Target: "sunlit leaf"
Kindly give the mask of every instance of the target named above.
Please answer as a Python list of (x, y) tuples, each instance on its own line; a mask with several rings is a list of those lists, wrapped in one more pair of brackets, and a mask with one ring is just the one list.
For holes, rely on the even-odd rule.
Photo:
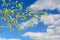
[(19, 32), (23, 31), (22, 30), (20, 26), (20, 24), (19, 24), (16, 26)]
[(2, 0), (3, 2), (4, 4), (6, 0)]
[(0, 32), (2, 32), (2, 27), (0, 25)]
[(6, 9), (2, 12), (4, 13), (4, 17), (7, 18), (9, 17), (10, 11), (7, 9)]
[(27, 7), (26, 9), (27, 13), (30, 9), (30, 7)]
[(48, 13), (46, 12), (44, 12), (44, 16), (47, 17), (48, 15)]
[(28, 13), (28, 16), (31, 16), (32, 14), (33, 13)]
[(10, 32), (14, 32), (14, 29), (13, 29), (11, 24), (9, 24), (9, 26)]
[(22, 4), (19, 3), (19, 8), (21, 12), (22, 10)]
[(26, 19), (26, 15), (24, 14), (22, 14), (22, 20), (25, 20)]
[(17, 11), (16, 16), (16, 18), (19, 19), (20, 17), (20, 15)]
[(36, 7), (36, 11), (39, 11), (41, 9), (37, 8)]
[(11, 10), (12, 15), (14, 15), (14, 10)]
[(15, 26), (17, 24), (17, 20), (13, 18), (10, 18), (10, 20)]

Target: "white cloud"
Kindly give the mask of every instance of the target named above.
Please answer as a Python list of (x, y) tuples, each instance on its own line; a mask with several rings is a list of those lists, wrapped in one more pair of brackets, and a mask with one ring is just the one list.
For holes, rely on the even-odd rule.
[(4, 38), (0, 38), (0, 40), (22, 40), (20, 39), (12, 38), (10, 39)]
[(7, 40), (4, 38), (0, 38), (0, 40)]
[[(60, 40), (60, 14), (56, 14), (54, 15), (49, 15), (46, 17), (42, 16), (41, 19), (41, 21), (43, 21), (45, 25), (48, 25), (50, 26), (48, 26), (47, 32), (43, 33), (39, 32), (28, 32), (22, 35), (25, 37), (27, 36), (34, 40)], [(52, 24), (50, 25), (49, 24)]]
[(41, 33), (37, 32), (37, 33), (32, 32), (28, 32), (26, 33), (22, 36), (27, 36), (33, 39), (34, 40), (60, 40), (60, 35), (56, 35), (48, 33)]
[(59, 11), (60, 9), (60, 0), (37, 0), (35, 3), (30, 6), (30, 8), (35, 10), (37, 8), (41, 10), (46, 9), (53, 10), (57, 8)]
[(60, 14), (55, 14), (53, 15), (51, 14), (47, 16), (47, 19), (43, 14), (43, 17), (42, 15), (40, 19), (42, 20), (40, 21), (44, 21), (44, 24), (55, 24), (60, 18)]
[(7, 39), (10, 40), (22, 40), (20, 39)]

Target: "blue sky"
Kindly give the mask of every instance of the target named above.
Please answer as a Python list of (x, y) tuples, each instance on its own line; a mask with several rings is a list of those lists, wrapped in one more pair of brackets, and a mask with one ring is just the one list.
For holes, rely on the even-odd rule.
[[(2, 32), (0, 32), (0, 38), (4, 39), (5, 38), (5, 39), (11, 39), (14, 38), (14, 39), (21, 39), (21, 40), (31, 40), (32, 38), (33, 40), (40, 40), (39, 37), (36, 37), (36, 39), (35, 39), (35, 36), (34, 35), (36, 34), (38, 36), (38, 34), (40, 34), (40, 33), (46, 33), (47, 32), (47, 29), (50, 29), (48, 28), (49, 26), (55, 25), (55, 19), (59, 19), (60, 20), (60, 18), (57, 17), (56, 15), (60, 16), (60, 10), (59, 10), (60, 6), (59, 5), (60, 5), (59, 3), (55, 2), (56, 0), (53, 1), (50, 1), (51, 3), (54, 3), (52, 7), (50, 7), (52, 4), (50, 6), (49, 3), (47, 5), (45, 4), (44, 3), (47, 2), (47, 0), (44, 2), (44, 0), (23, 0), (23, 11), (25, 11), (26, 7), (30, 7), (31, 9), (35, 11), (35, 8), (39, 8), (40, 9), (41, 8), (41, 11), (43, 11), (43, 12), (48, 12), (48, 14), (52, 14), (47, 16), (48, 18), (47, 19), (45, 19), (45, 17), (43, 16), (41, 17), (41, 19), (39, 20), (38, 21), (36, 20), (37, 21), (37, 24), (32, 24), (33, 26), (29, 27), (29, 25), (26, 26), (25, 28), (23, 28), (23, 30), (19, 33), (17, 29), (15, 26), (12, 27), (14, 28), (14, 32), (10, 32), (10, 30), (6, 27), (5, 23), (1, 21), (0, 22), (2, 22), (1, 24), (2, 24), (3, 28)], [(11, 3), (11, 5), (6, 7), (6, 6), (1, 6), (2, 5), (2, 1), (0, 0), (0, 10), (3, 10), (4, 8), (9, 8), (10, 9), (13, 5), (15, 8), (14, 9), (18, 9), (15, 6), (17, 5)], [(21, 22), (22, 25), (24, 25), (25, 22), (24, 21), (18, 21)], [(29, 21), (28, 19), (31, 19), (32, 17), (31, 18), (30, 17), (27, 17), (26, 21)], [(46, 34), (45, 34), (41, 36), (42, 37), (41, 40), (45, 40), (45, 39), (42, 39), (43, 38), (42, 36), (44, 36), (45, 37)], [(21, 3), (22, 2), (22, 0), (18, 0), (18, 3)], [(60, 26), (59, 23), (60, 23), (60, 21), (56, 21), (56, 22), (58, 22), (58, 24)], [(15, 2), (16, 0), (12, 0), (12, 2)], [(51, 21), (49, 18), (51, 18), (53, 20)], [(50, 30), (48, 31), (48, 33), (50, 33)], [(59, 39), (58, 40), (60, 39), (60, 37), (58, 37)], [(8, 3), (8, 1), (5, 2)], [(40, 1), (41, 1), (41, 4), (40, 4)], [(59, 6), (59, 8), (57, 8)], [(33, 37), (31, 35), (33, 35)], [(27, 37), (25, 37), (26, 35)], [(33, 21), (34, 21), (34, 18)], [(52, 24), (52, 25), (49, 25)], [(21, 26), (24, 27), (24, 26)], [(31, 35), (28, 34), (31, 34)], [(58, 0), (58, 1), (60, 1)], [(43, 6), (43, 5), (45, 5)], [(40, 20), (42, 20), (40, 21)], [(46, 20), (48, 20), (46, 21)], [(55, 33), (55, 31), (54, 32)], [(49, 37), (49, 35), (48, 36)], [(44, 3), (43, 2), (44, 2)], [(43, 3), (43, 4), (42, 3)], [(56, 4), (56, 5), (55, 4)], [(57, 4), (58, 4), (58, 5)], [(36, 7), (35, 6), (36, 6)], [(35, 8), (34, 8), (35, 7)], [(39, 7), (40, 7), (40, 8)], [(43, 7), (43, 8), (42, 7)], [(51, 8), (51, 9), (50, 9)], [(1, 15), (1, 14), (0, 14)], [(56, 15), (55, 15), (56, 14)], [(56, 17), (56, 18), (55, 17)], [(44, 19), (43, 19), (44, 18)], [(49, 21), (50, 21), (50, 22)], [(26, 22), (27, 23), (27, 22)], [(60, 28), (60, 27), (59, 27)], [(59, 34), (60, 35), (60, 34)], [(52, 39), (51, 40), (52, 40)], [(54, 39), (53, 40), (54, 40)]]

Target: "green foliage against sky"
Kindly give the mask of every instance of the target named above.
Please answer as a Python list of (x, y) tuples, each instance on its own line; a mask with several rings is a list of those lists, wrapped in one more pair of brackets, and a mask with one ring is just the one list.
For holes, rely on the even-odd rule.
[[(34, 13), (30, 11), (30, 7), (28, 7), (26, 8), (26, 12), (23, 12), (23, 2), (19, 3), (17, 2), (19, 1), (13, 2), (11, 2), (14, 4), (16, 4), (16, 6), (19, 10), (21, 12), (19, 12), (14, 9), (13, 10), (14, 6), (13, 7), (12, 6), (10, 10), (9, 8), (4, 8), (4, 9), (0, 11), (1, 12), (0, 15), (2, 14), (4, 15), (0, 17), (1, 21), (2, 19), (4, 23), (5, 22), (7, 26), (10, 30), (12, 32), (14, 32), (14, 28), (12, 28), (12, 25), (15, 25), (19, 32), (20, 31), (22, 30), (19, 23), (18, 22), (19, 19), (24, 21), (25, 19), (26, 21), (28, 16), (32, 16), (32, 13), (34, 18), (35, 16), (34, 15), (40, 14), (37, 16), (41, 17), (42, 13), (46, 18), (48, 14), (47, 12), (40, 13), (42, 12), (37, 8), (36, 7), (36, 12), (39, 12), (37, 13), (34, 12)], [(2, 6), (6, 6), (10, 5), (10, 2), (12, 0), (9, 0), (9, 2), (6, 4), (5, 0), (2, 0), (3, 3)], [(1, 23), (3, 22), (0, 22), (0, 31), (2, 31), (3, 27), (2, 29)], [(31, 24), (30, 22), (29, 24)], [(30, 12), (31, 12), (31, 13), (30, 14)], [(26, 14), (25, 15), (25, 13), (26, 13)], [(22, 15), (21, 16), (21, 14), (22, 14)]]

